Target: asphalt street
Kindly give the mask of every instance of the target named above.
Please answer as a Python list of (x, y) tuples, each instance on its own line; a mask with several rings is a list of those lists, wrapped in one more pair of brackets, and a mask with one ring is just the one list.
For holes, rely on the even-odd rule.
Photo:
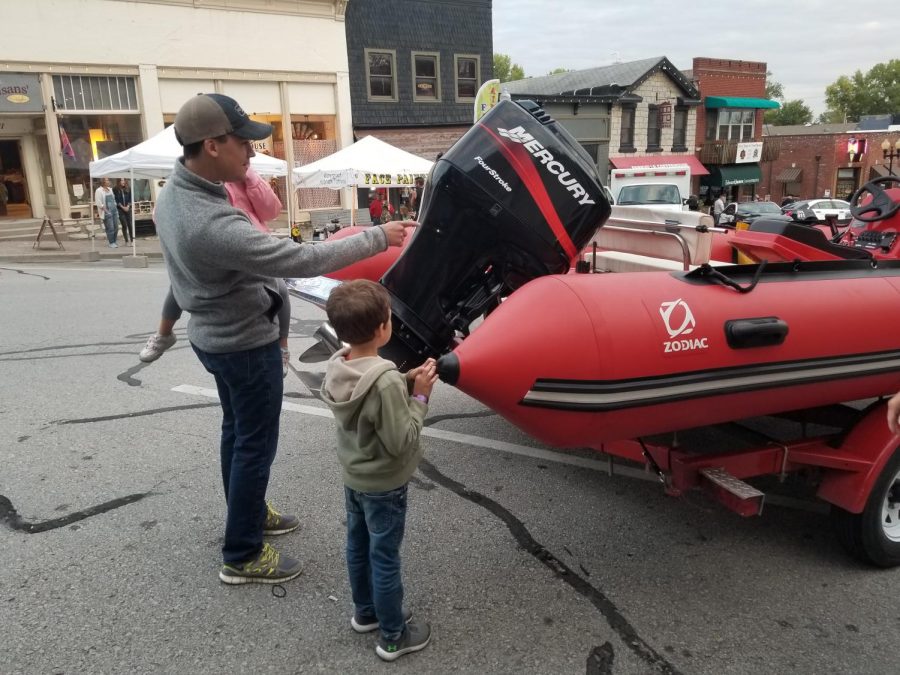
[(198, 363), (179, 324), (177, 345), (154, 364), (141, 364), (136, 355), (155, 327), (167, 285), (165, 268), (153, 260), (148, 269), (124, 269), (117, 260), (96, 263), (4, 264), (0, 277), (0, 673), (585, 673), (596, 674), (667, 673), (895, 673), (900, 614), (891, 592), (900, 571), (865, 568), (843, 554), (822, 511), (768, 505), (760, 518), (743, 519), (696, 494), (673, 500), (653, 482), (606, 473), (607, 463), (586, 452), (560, 453), (531, 440), (489, 410), (450, 387), (439, 383), (429, 412), (425, 459), (411, 484), (404, 564), (408, 607), (434, 627), (433, 643), (424, 651), (385, 665), (374, 654), (374, 636), (354, 634), (349, 625), (351, 607), (343, 560), (343, 499), (330, 416), (307, 386), (322, 366), (297, 362), (324, 314), (296, 299), (290, 344), (295, 357), (286, 384), (280, 446), (268, 495), (279, 508), (301, 515), (302, 529), (271, 542), (304, 561), (303, 576), (282, 586), (225, 587), (217, 579), (224, 509), (217, 460), (220, 415), (211, 378)]

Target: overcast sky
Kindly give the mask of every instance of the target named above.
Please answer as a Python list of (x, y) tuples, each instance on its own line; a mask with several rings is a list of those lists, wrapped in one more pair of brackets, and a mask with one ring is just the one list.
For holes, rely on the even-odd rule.
[(824, 89), (843, 74), (850, 75), (858, 69), (866, 72), (877, 63), (900, 57), (900, 1), (850, 2), (843, 0), (755, 0), (749, 2), (688, 0), (493, 0), (493, 51), (505, 54), (524, 68), (526, 76), (544, 75), (554, 68), (580, 69), (665, 55), (679, 69), (690, 69), (695, 56), (766, 62), (774, 80), (783, 84), (786, 99), (803, 99), (816, 115), (826, 109)]

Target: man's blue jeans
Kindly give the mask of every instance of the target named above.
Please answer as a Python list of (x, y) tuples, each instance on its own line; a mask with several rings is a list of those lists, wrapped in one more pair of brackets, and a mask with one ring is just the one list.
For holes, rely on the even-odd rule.
[(202, 364), (215, 378), (223, 414), (221, 433), (220, 458), (227, 508), (223, 560), (227, 563), (241, 563), (256, 557), (262, 547), (263, 531), (266, 513), (265, 498), (271, 465), (276, 454), (283, 389), (281, 349), (276, 341), (268, 345), (250, 350), (227, 353), (209, 353), (192, 346)]
[(346, 555), (353, 602), (357, 616), (378, 618), (383, 636), (388, 640), (398, 640), (404, 629), (402, 610), (403, 600), (400, 549), (404, 534), (407, 505), (407, 484), (386, 492), (369, 493), (359, 492), (345, 486), (345, 498), (347, 517), (347, 542)]

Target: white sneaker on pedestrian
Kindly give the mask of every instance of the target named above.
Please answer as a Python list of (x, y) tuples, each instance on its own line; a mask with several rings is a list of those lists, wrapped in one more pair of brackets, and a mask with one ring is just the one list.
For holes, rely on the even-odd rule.
[(107, 245), (111, 248), (118, 248), (118, 247), (117, 243), (113, 242), (111, 243), (110, 243)]
[(165, 336), (155, 332), (148, 340), (145, 346), (141, 351), (138, 358), (143, 362), (152, 362), (158, 359), (164, 352), (175, 344), (177, 340), (176, 336), (172, 334)]

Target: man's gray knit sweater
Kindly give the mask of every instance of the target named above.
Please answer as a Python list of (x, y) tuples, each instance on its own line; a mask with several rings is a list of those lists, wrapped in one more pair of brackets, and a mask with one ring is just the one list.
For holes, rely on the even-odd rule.
[(223, 184), (210, 182), (187, 169), (182, 159), (178, 160), (168, 182), (160, 194), (155, 213), (157, 229), (174, 296), (180, 307), (189, 312), (188, 335), (190, 342), (200, 349), (212, 353), (224, 353), (251, 349), (275, 342), (279, 333), (276, 315), (281, 303), (274, 277), (311, 277), (339, 269), (384, 250), (388, 243), (382, 227), (374, 227), (356, 236), (320, 244), (298, 244), (290, 240), (277, 238), (256, 229), (242, 211), (230, 205)]

